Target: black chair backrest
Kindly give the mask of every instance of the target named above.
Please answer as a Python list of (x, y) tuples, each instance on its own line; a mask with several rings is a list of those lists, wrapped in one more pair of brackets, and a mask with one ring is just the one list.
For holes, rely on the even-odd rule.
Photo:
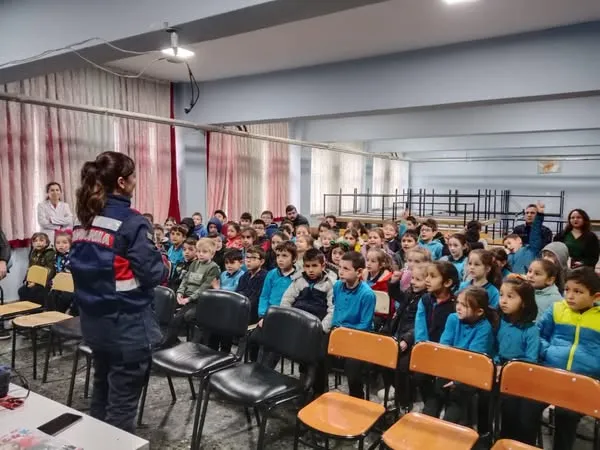
[(320, 320), (313, 315), (299, 309), (271, 306), (264, 317), (261, 342), (266, 349), (277, 353), (291, 360), (310, 364), (315, 363), (323, 357), (324, 334)]
[(246, 335), (250, 314), (250, 301), (246, 296), (230, 291), (210, 289), (204, 292), (200, 295), (197, 301), (196, 312), (196, 323), (200, 328), (216, 334), (234, 337), (242, 337)]
[(162, 286), (157, 286), (154, 291), (154, 297), (153, 304), (155, 313), (160, 326), (167, 326), (173, 317), (176, 301), (176, 296), (173, 290)]

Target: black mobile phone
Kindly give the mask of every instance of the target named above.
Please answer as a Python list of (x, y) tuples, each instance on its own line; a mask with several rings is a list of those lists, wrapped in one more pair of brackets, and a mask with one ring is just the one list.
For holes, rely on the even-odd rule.
[(38, 427), (38, 431), (39, 430), (49, 435), (54, 436), (68, 428), (72, 425), (78, 421), (82, 419), (83, 416), (75, 414), (69, 413), (65, 413)]

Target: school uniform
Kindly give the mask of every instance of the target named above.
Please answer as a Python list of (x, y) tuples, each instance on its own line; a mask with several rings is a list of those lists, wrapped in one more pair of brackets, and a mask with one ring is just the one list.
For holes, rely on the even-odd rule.
[(508, 255), (508, 262), (513, 272), (519, 274), (526, 274), (530, 265), (538, 256), (543, 247), (542, 232), (542, 225), (544, 218), (544, 214), (538, 213), (536, 216), (532, 225), (531, 233), (529, 239), (529, 244), (523, 246), (517, 251)]
[(237, 235), (235, 238), (227, 240), (225, 246), (227, 249), (232, 248), (241, 250), (245, 247), (243, 247), (243, 242), (241, 236)]
[(320, 278), (316, 280), (312, 280), (304, 273), (296, 272), (293, 277), (293, 281), (282, 297), (281, 306), (298, 308), (310, 313), (319, 318), (325, 333), (330, 332), (334, 309), (333, 300), (333, 286), (335, 282), (327, 272), (323, 272)]
[(222, 272), (220, 276), (220, 289), (235, 292), (238, 286), (240, 278), (246, 273), (241, 269), (240, 269), (233, 273), (230, 273), (226, 271)]
[[(388, 285), (393, 273), (389, 271), (385, 275), (383, 270), (376, 275), (377, 276), (371, 278), (367, 278), (366, 282), (369, 287), (374, 291), (388, 292)], [(374, 328), (377, 332), (384, 325), (385, 321), (393, 316), (395, 309), (395, 302), (390, 299), (389, 314), (375, 313), (374, 319)]]
[(22, 301), (30, 301), (38, 304), (42, 306), (46, 306), (50, 283), (55, 274), (55, 250), (51, 247), (47, 247), (41, 250), (32, 250), (30, 254), (28, 267), (37, 266), (41, 266), (48, 269), (47, 284), (43, 286), (36, 284), (30, 287), (26, 283), (21, 286), (18, 291), (19, 299)]
[(173, 278), (175, 274), (174, 269), (176, 266), (184, 261), (183, 248), (183, 242), (178, 248), (174, 245), (171, 246), (168, 251), (167, 254), (168, 259), (171, 265), (171, 271), (169, 275), (169, 279)]
[(564, 297), (559, 291), (558, 287), (554, 284), (542, 289), (535, 289), (535, 300), (537, 305), (538, 311), (536, 318), (537, 321), (542, 317), (545, 311), (553, 304), (564, 299)]
[(281, 302), (283, 295), (292, 282), (292, 276), (295, 272), (295, 271), (285, 276), (278, 267), (268, 272), (265, 278), (263, 288), (259, 299), (258, 310), (258, 317), (261, 318), (265, 315), (270, 306), (279, 306)]
[(273, 234), (277, 232), (279, 229), (278, 225), (276, 223), (272, 223), (265, 227), (265, 232), (268, 239), (270, 240)]
[[(498, 309), (499, 305), (500, 296), (498, 288), (488, 281), (484, 286), (480, 286), (485, 289), (488, 295), (488, 300), (490, 308)], [(459, 286), (458, 290), (456, 292), (457, 297), (458, 294), (467, 288), (473, 286), (473, 280), (469, 280), (467, 281), (463, 281)]]
[(433, 261), (439, 260), (443, 254), (443, 244), (439, 241), (433, 238), (430, 242), (425, 242), (420, 239), (419, 238), (418, 245), (421, 247), (426, 249), (430, 251)]
[(454, 266), (457, 270), (459, 276), (459, 280), (464, 280), (465, 278), (465, 272), (464, 270), (466, 263), (467, 265), (468, 257), (463, 255), (460, 259), (455, 259), (451, 256), (453, 255), (449, 255), (441, 258), (440, 260), (447, 261), (453, 264)]
[(259, 299), (263, 290), (264, 284), (266, 280), (267, 272), (261, 268), (260, 270), (254, 273), (248, 271), (242, 274), (239, 280), (236, 292), (244, 295), (249, 298), (251, 305), (250, 323), (252, 324), (258, 322), (258, 309)]
[[(47, 307), (48, 309), (65, 313), (70, 310), (70, 315), (74, 316), (78, 316), (78, 310), (73, 301), (73, 293), (51, 290), (48, 295)], [(58, 253), (57, 251), (55, 261), (55, 273), (70, 273), (70, 259), (69, 252), (65, 253)]]
[(226, 271), (224, 258), (225, 254), (225, 248), (222, 247), (220, 250), (216, 251), (212, 259), (219, 267), (220, 271), (222, 272)]

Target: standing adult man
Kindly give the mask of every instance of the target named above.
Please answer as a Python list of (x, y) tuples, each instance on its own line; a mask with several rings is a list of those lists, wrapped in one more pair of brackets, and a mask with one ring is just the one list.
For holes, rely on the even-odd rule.
[[(513, 234), (520, 235), (523, 245), (527, 245), (529, 242), (529, 238), (534, 220), (537, 214), (537, 208), (535, 204), (531, 204), (526, 207), (525, 212), (525, 224), (519, 225), (513, 229)], [(542, 225), (542, 248), (553, 241), (552, 231), (548, 227)]]
[(293, 205), (288, 205), (286, 208), (286, 215), (287, 219), (293, 223), (294, 229), (300, 225), (309, 225), (308, 219), (302, 215), (298, 213), (297, 208)]

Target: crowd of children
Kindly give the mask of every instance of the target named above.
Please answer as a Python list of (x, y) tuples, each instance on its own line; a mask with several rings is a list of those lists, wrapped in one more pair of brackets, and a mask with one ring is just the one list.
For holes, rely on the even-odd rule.
[[(250, 324), (257, 324), (249, 345), (250, 359), (257, 360), (263, 318), (270, 306), (278, 305), (302, 309), (321, 319), (324, 334), (338, 326), (393, 335), (398, 340), (400, 352), (397, 370), (381, 372), (386, 389), (396, 386), (395, 405), (409, 410), (418, 391), (424, 403), (424, 413), (439, 416), (443, 409), (445, 420), (469, 424), (469, 411), (476, 389), (450, 381), (409, 373), (410, 351), (417, 342), (430, 341), (490, 355), (499, 366), (515, 358), (600, 378), (600, 362), (595, 351), (600, 343), (600, 280), (592, 268), (581, 267), (567, 273), (569, 251), (561, 241), (542, 246), (543, 204), (538, 203), (527, 245), (518, 233), (506, 236), (503, 248), (485, 249), (479, 238), (479, 227), (472, 223), (465, 232), (443, 237), (434, 218), (421, 222), (406, 214), (402, 225), (386, 220), (381, 228), (366, 230), (358, 220), (350, 221), (341, 234), (334, 216), (327, 216), (314, 233), (292, 205), (279, 225), (275, 223), (272, 211), (265, 211), (255, 221), (250, 213), (242, 214), (239, 221), (228, 220), (224, 211), (217, 210), (204, 227), (201, 213), (179, 223), (169, 217), (163, 225), (154, 225), (155, 243), (171, 270), (165, 284), (176, 292), (177, 308), (166, 334), (163, 346), (175, 345), (184, 325), (194, 324), (196, 299), (205, 291), (214, 288), (238, 292), (248, 297), (251, 304)], [(29, 265), (41, 265), (50, 271), (46, 287), (25, 283), (19, 291), (20, 296), (63, 311), (75, 309), (70, 298), (48, 299), (52, 275), (69, 270), (70, 235), (57, 232), (53, 247), (44, 233), (34, 234)], [(541, 412), (547, 405), (509, 397), (502, 402), (501, 435), (534, 445)], [(556, 409), (555, 450), (571, 448), (580, 416)], [(364, 365), (354, 360), (342, 361), (352, 396), (363, 397)], [(390, 299), (389, 314), (376, 314), (374, 290), (388, 292)], [(222, 336), (211, 336), (208, 343), (213, 349), (229, 352), (233, 343)], [(486, 395), (479, 395), (479, 412), (486, 408)], [(315, 392), (324, 390), (322, 380), (316, 380)], [(274, 366), (279, 356), (264, 359)], [(485, 420), (478, 421), (480, 431), (486, 428)]]

